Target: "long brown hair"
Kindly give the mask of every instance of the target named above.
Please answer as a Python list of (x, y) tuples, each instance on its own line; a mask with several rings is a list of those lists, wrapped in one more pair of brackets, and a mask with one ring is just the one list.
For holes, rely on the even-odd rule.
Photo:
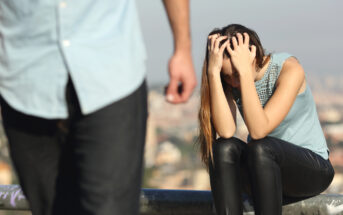
[[(209, 160), (213, 161), (213, 157), (212, 146), (216, 138), (216, 132), (212, 121), (211, 114), (209, 81), (208, 76), (208, 50), (206, 45), (206, 52), (205, 59), (203, 64), (201, 81), (201, 85), (200, 94), (201, 98), (200, 107), (198, 115), (199, 125), (199, 135), (197, 140), (197, 144), (199, 144), (201, 152), (201, 158), (204, 163), (208, 168)], [(223, 36), (228, 36), (229, 40), (238, 33), (242, 34), (245, 32), (249, 34), (250, 40), (250, 45), (256, 45), (256, 66), (260, 68), (264, 66), (265, 61), (263, 59), (265, 55), (265, 52), (262, 46), (259, 38), (255, 31), (238, 24), (232, 24), (220, 29), (217, 28), (210, 32), (208, 36), (215, 34), (219, 34)], [(222, 78), (221, 80), (224, 92), (226, 93), (230, 87)], [(229, 58), (230, 58), (229, 54), (225, 48), (224, 54)], [(221, 44), (224, 42), (223, 40)]]

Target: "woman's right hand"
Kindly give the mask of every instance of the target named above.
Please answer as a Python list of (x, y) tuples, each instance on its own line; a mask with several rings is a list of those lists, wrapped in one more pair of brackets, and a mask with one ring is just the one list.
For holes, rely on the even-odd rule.
[(208, 37), (208, 73), (211, 74), (217, 74), (219, 75), (221, 71), (223, 62), (223, 53), (226, 47), (229, 40), (226, 41), (219, 47), (221, 41), (227, 39), (227, 36), (221, 36), (218, 34), (213, 34)]

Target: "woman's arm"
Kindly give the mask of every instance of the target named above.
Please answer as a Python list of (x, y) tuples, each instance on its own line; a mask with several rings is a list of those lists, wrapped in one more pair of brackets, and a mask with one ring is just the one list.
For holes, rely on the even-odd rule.
[(295, 59), (289, 58), (285, 63), (278, 79), (275, 92), (263, 109), (260, 103), (253, 80), (251, 76), (241, 76), (242, 97), (243, 111), (245, 119), (245, 122), (248, 128), (250, 134), (253, 139), (260, 139), (266, 136), (278, 126), (287, 115), (293, 103), (304, 80), (304, 72), (300, 64)]
[(278, 126), (287, 115), (291, 107), (292, 106), (304, 80), (305, 76), (303, 69), (295, 58), (289, 58), (284, 64), (277, 82), (276, 85), (276, 89), (273, 95), (263, 109), (261, 104), (254, 84), (253, 71), (249, 57), (255, 57), (253, 52), (257, 50), (253, 46), (250, 52), (249, 47), (249, 39), (246, 35), (244, 43), (242, 35), (237, 35), (238, 41), (233, 39), (234, 50), (228, 50), (230, 53), (240, 76), (241, 92), (244, 118), (251, 137), (254, 139), (260, 139), (266, 136)]
[(215, 129), (219, 136), (224, 138), (228, 138), (232, 137), (235, 133), (236, 127), (236, 107), (233, 101), (232, 95), (228, 91), (228, 96), (226, 97), (225, 93), (222, 86), (220, 74), (216, 73), (209, 74), (210, 98), (211, 96), (211, 113), (212, 119)]
[(208, 51), (208, 64), (207, 73), (209, 81), (211, 109), (211, 113), (212, 121), (214, 125), (216, 131), (219, 136), (225, 138), (229, 138), (233, 136), (235, 132), (236, 128), (236, 108), (233, 102), (232, 94), (228, 94), (227, 98), (222, 85), (220, 73), (222, 69), (223, 57), (223, 52), (225, 48), (228, 41), (224, 42), (220, 48), (219, 45), (222, 40), (227, 39), (226, 36), (213, 35), (209, 36)]

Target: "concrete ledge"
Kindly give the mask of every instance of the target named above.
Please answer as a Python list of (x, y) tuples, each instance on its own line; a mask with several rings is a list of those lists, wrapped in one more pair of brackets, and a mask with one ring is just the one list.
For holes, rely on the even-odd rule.
[[(143, 189), (141, 197), (141, 206), (140, 210), (142, 215), (215, 215), (214, 208), (210, 191), (173, 190)], [(328, 214), (332, 215), (337, 214), (343, 215), (343, 195), (327, 194), (324, 194), (305, 199), (288, 198), (283, 201), (283, 215), (323, 215)], [(252, 201), (247, 196), (243, 196), (243, 207), (245, 215), (254, 215)]]
[[(210, 191), (180, 190), (143, 189), (142, 190), (141, 197), (140, 214), (145, 215), (215, 215), (214, 208)], [(333, 215), (343, 214), (343, 195), (327, 194), (324, 194), (305, 199), (284, 199), (283, 215), (322, 215), (326, 214)], [(0, 185), (0, 210), (29, 210), (29, 205), (19, 185)], [(253, 215), (253, 207), (250, 200), (247, 196), (243, 196), (244, 215)]]

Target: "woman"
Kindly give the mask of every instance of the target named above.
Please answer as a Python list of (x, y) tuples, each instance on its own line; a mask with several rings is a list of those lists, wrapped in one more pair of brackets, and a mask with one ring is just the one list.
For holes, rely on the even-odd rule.
[[(296, 58), (286, 53), (275, 53), (266, 55), (258, 37), (255, 32), (241, 25), (233, 24), (210, 33), (202, 75), (201, 96), (201, 104), (199, 113), (200, 131), (199, 141), (202, 153), (202, 158), (209, 169), (212, 192), (217, 214), (242, 214), (242, 191), (252, 196), (255, 214), (272, 215), (282, 214), (282, 201), (284, 197), (309, 197), (319, 194), (329, 186), (334, 176), (334, 171), (328, 158), (328, 148), (318, 118), (311, 91), (306, 81), (303, 69)], [(233, 136), (236, 128), (236, 105), (239, 110), (249, 131), (247, 143)]]

